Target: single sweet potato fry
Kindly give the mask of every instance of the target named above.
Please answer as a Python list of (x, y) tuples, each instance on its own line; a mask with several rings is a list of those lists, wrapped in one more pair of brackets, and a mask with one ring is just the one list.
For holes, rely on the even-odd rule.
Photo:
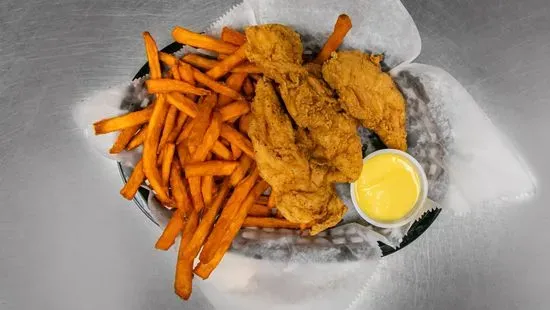
[(188, 118), (185, 123), (183, 128), (176, 141), (176, 145), (178, 145), (182, 143), (183, 141), (187, 140), (193, 128), (194, 124), (194, 119), (192, 118)]
[(93, 124), (95, 133), (96, 135), (109, 133), (149, 122), (150, 118), (153, 113), (153, 108), (150, 106), (146, 108), (138, 111), (132, 112), (119, 116), (117, 116), (101, 120)]
[(170, 172), (170, 183), (172, 192), (177, 208), (182, 210), (185, 218), (189, 216), (194, 209), (191, 200), (187, 187), (186, 182), (181, 175), (181, 167), (178, 161), (174, 160), (171, 167)]
[(218, 140), (218, 141), (215, 142), (213, 146), (212, 151), (215, 155), (221, 158), (221, 159), (230, 160), (232, 159), (232, 154), (230, 150)]
[(221, 40), (235, 45), (240, 46), (246, 43), (246, 36), (242, 33), (231, 28), (227, 27), (223, 27), (221, 35)]
[(182, 57), (182, 61), (189, 64), (201, 69), (211, 69), (215, 67), (220, 62), (214, 59), (199, 55), (200, 54), (188, 54), (186, 55)]
[(237, 51), (221, 61), (215, 66), (213, 68), (206, 72), (206, 74), (213, 79), (216, 80), (220, 78), (229, 72), (238, 65), (246, 60), (246, 43), (245, 45), (240, 46)]
[(259, 67), (254, 64), (246, 62), (243, 62), (243, 63), (237, 66), (230, 71), (233, 73), (239, 73), (258, 74), (263, 73), (263, 72), (260, 67)]
[(148, 80), (145, 82), (147, 89), (150, 93), (161, 93), (180, 92), (202, 96), (211, 93), (208, 90), (201, 88), (196, 87), (186, 82), (172, 79), (159, 79), (153, 80)]
[(194, 77), (196, 81), (203, 84), (210, 89), (215, 92), (229, 97), (235, 100), (244, 100), (244, 98), (236, 91), (232, 89), (225, 85), (215, 81), (205, 74), (195, 69), (194, 72)]
[(222, 126), (220, 134), (224, 139), (228, 140), (231, 144), (236, 146), (240, 149), (251, 158), (254, 158), (254, 150), (251, 141), (236, 130), (230, 126), (226, 124), (222, 124)]
[(145, 140), (147, 132), (148, 125), (146, 124), (144, 125), (143, 125), (139, 132), (131, 139), (126, 148), (128, 150), (132, 150), (143, 144)]
[(213, 176), (203, 176), (201, 182), (201, 190), (205, 205), (208, 206), (211, 204), (212, 200), (213, 193), (214, 181)]
[(159, 144), (159, 149), (162, 149), (167, 142), (168, 138), (174, 127), (176, 122), (178, 111), (178, 110), (174, 105), (170, 105), (168, 109), (167, 115), (165, 121)]
[(241, 156), (240, 161), (239, 159), (239, 164), (237, 167), (230, 176), (230, 183), (232, 186), (236, 186), (245, 176), (252, 165), (253, 161), (254, 160), (247, 156)]
[(246, 217), (243, 223), (242, 227), (250, 227), (273, 228), (280, 228), (297, 229), (301, 229), (302, 225), (298, 223), (293, 223), (288, 221), (288, 220), (276, 218), (261, 216), (263, 215), (258, 215), (248, 214), (252, 216)]
[(240, 159), (240, 158), (242, 155), (243, 151), (238, 147), (234, 144), (231, 144), (230, 148), (231, 148), (232, 155), (235, 160)]
[(143, 32), (143, 36), (145, 45), (145, 49), (150, 71), (150, 75), (151, 79), (157, 79), (161, 78), (161, 69), (159, 59), (157, 46), (155, 41), (152, 37), (149, 32)]
[(269, 198), (269, 196), (261, 195), (263, 196), (258, 197), (258, 198), (255, 202), (255, 204), (267, 205)]
[(155, 245), (156, 250), (157, 249), (166, 251), (173, 245), (177, 236), (182, 232), (184, 225), (184, 220), (183, 211), (178, 208), (174, 211), (170, 220)]
[(199, 219), (198, 216), (198, 212), (192, 212), (192, 213), (187, 220), (183, 231), (178, 253), (178, 260), (176, 266), (176, 272), (174, 284), (174, 288), (177, 295), (186, 300), (190, 297), (192, 290), (192, 281), (193, 275), (192, 271), (193, 265), (193, 260), (188, 260), (184, 259), (183, 252), (189, 243), (197, 228)]
[(214, 160), (212, 161), (208, 161), (196, 163), (189, 163), (184, 167), (186, 176), (189, 178), (191, 177), (208, 176), (225, 176), (230, 175), (235, 170), (239, 163), (235, 161), (220, 161)]
[(205, 206), (203, 196), (202, 198), (201, 177), (199, 176), (194, 176), (194, 177), (186, 175), (189, 185), (189, 189), (191, 194), (191, 198), (196, 212), (201, 212), (201, 211)]
[(234, 102), (226, 105), (219, 109), (222, 119), (222, 121), (227, 121), (240, 116), (246, 114), (250, 111), (250, 105), (248, 102), (242, 101), (236, 101)]
[(109, 153), (113, 154), (117, 154), (121, 152), (125, 149), (127, 145), (134, 136), (141, 126), (142, 125), (137, 125), (135, 126), (126, 128), (122, 130), (121, 131), (117, 137), (113, 145), (109, 151)]
[(164, 63), (170, 67), (172, 67), (178, 64), (179, 61), (177, 57), (171, 54), (161, 52), (158, 53), (160, 61)]
[(238, 127), (239, 125), (239, 131), (245, 135), (248, 135), (248, 133), (250, 122), (251, 117), (250, 113), (247, 114), (239, 118), (239, 122)]
[(135, 167), (127, 182), (124, 186), (120, 191), (120, 194), (125, 198), (129, 200), (133, 199), (139, 188), (145, 179), (145, 175), (143, 171), (143, 160), (140, 160)]
[(161, 94), (157, 98), (153, 113), (150, 120), (146, 139), (144, 143), (144, 147), (142, 159), (143, 159), (143, 168), (146, 175), (152, 188), (156, 193), (159, 199), (163, 204), (168, 205), (172, 203), (167, 193), (162, 185), (162, 179), (156, 163), (157, 150), (163, 125), (168, 109), (168, 105), (166, 101), (165, 96)]
[[(248, 211), (248, 216), (261, 217), (268, 217), (272, 215), (272, 210), (265, 205), (255, 203)], [(245, 222), (246, 224), (246, 219)]]
[(321, 64), (329, 58), (332, 52), (336, 51), (341, 44), (349, 30), (352, 28), (351, 20), (348, 15), (341, 14), (338, 18), (335, 24), (333, 32), (330, 36), (313, 62), (319, 64)]
[(212, 37), (194, 32), (191, 31), (182, 27), (177, 26), (173, 28), (172, 35), (174, 40), (180, 43), (204, 49), (224, 54), (231, 54), (235, 52), (238, 48), (238, 46), (213, 38)]
[(164, 151), (161, 170), (161, 175), (163, 183), (163, 187), (164, 186), (166, 191), (168, 191), (168, 187), (171, 167), (173, 158), (174, 158), (175, 148), (175, 144), (169, 143), (165, 147)]
[(198, 110), (197, 105), (190, 99), (180, 93), (176, 92), (172, 92), (167, 95), (167, 99), (169, 103), (177, 108), (177, 109), (191, 117), (196, 117)]

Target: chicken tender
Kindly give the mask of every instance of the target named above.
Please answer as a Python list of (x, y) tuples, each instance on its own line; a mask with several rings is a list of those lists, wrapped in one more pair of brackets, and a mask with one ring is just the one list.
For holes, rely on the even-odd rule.
[(301, 65), (303, 48), (298, 34), (288, 27), (280, 25), (263, 25), (246, 28), (246, 32), (248, 44), (247, 57), (263, 69), (266, 76), (278, 83), (281, 96), (289, 113), (298, 126), (308, 130), (308, 134), (317, 145), (318, 157), (322, 157), (329, 168), (330, 174), (329, 179), (334, 182), (352, 182), (359, 177), (362, 165), (362, 159), (360, 138), (357, 134), (357, 125), (355, 120), (347, 115), (340, 107), (338, 101), (333, 98), (333, 94), (324, 81), (316, 77), (307, 70), (316, 71), (311, 66), (305, 67)]
[(253, 143), (256, 154), (255, 158), (262, 177), (271, 185), (277, 208), (287, 220), (297, 223), (312, 224), (311, 234), (315, 234), (338, 223), (347, 209), (337, 196), (332, 186), (326, 179), (328, 169), (326, 165), (320, 165), (315, 159), (311, 160), (311, 151), (315, 146), (304, 131), (295, 132), (290, 119), (283, 109), (274, 88), (269, 81), (259, 80), (256, 87), (256, 95), (253, 102), (251, 119), (248, 133)]
[(337, 91), (341, 105), (350, 115), (360, 120), (362, 125), (374, 131), (386, 145), (391, 148), (403, 150), (407, 150), (406, 132), (405, 100), (390, 76), (382, 71), (379, 63), (380, 59), (358, 51), (344, 51), (333, 53), (333, 57), (324, 64), (322, 70), (323, 78), (331, 87)]

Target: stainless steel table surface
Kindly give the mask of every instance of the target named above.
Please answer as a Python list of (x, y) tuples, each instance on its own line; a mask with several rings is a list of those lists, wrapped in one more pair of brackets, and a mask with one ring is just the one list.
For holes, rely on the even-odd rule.
[[(172, 293), (173, 255), (151, 249), (157, 234), (148, 221), (131, 203), (120, 198), (118, 192), (121, 183), (114, 163), (90, 151), (73, 121), (72, 110), (77, 102), (110, 85), (127, 81), (144, 61), (140, 32), (147, 29), (154, 34), (161, 47), (170, 42), (170, 28), (177, 23), (201, 30), (236, 1), (195, 0), (191, 1), (87, 0), (52, 1), (34, 0), (21, 1), (3, 0), (0, 7), (0, 309), (211, 309), (199, 291), (188, 304), (182, 302)], [(445, 68), (464, 85), (496, 124), (522, 151), (538, 179), (538, 194), (531, 202), (511, 206), (479, 210), (463, 218), (445, 212), (422, 237), (404, 250), (385, 259), (381, 276), (370, 282), (362, 309), (547, 309), (550, 305), (550, 274), (548, 264), (550, 257), (550, 196), (545, 190), (550, 180), (548, 159), (550, 95), (550, 3), (546, 0), (487, 0), (483, 1), (411, 0), (404, 2), (419, 27), (424, 49), (417, 61)]]

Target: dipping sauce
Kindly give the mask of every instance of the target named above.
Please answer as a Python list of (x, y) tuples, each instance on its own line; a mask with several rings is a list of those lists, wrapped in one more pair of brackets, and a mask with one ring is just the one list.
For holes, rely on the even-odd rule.
[(420, 195), (420, 179), (415, 166), (406, 158), (398, 154), (386, 153), (382, 153), (371, 158), (365, 161), (359, 178), (355, 183), (355, 198), (358, 206), (364, 213), (375, 221), (384, 222), (389, 222), (396, 221), (403, 218), (413, 209)]

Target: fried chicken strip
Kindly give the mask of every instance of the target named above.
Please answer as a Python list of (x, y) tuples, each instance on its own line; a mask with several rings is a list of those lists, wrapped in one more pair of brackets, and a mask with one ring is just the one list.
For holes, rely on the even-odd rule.
[(389, 74), (382, 72), (379, 62), (379, 58), (357, 51), (343, 51), (333, 54), (332, 58), (325, 63), (322, 68), (323, 78), (331, 87), (337, 91), (342, 107), (352, 116), (360, 120), (364, 126), (374, 131), (388, 147), (403, 150), (407, 150), (406, 137), (406, 130), (405, 101), (401, 93), (397, 88)]

